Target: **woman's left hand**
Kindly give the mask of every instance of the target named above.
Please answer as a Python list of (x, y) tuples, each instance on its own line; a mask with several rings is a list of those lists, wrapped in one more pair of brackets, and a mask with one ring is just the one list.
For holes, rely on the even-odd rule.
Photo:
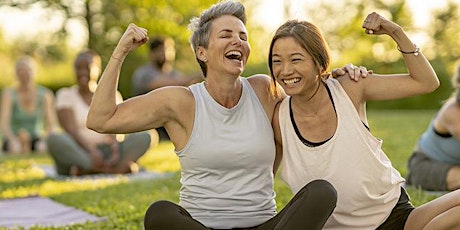
[(376, 34), (374, 35), (386, 34), (391, 36), (394, 32), (401, 29), (401, 27), (397, 24), (385, 18), (379, 14), (375, 12), (371, 12), (373, 13), (368, 14), (362, 25), (362, 28), (364, 28), (366, 33), (369, 34)]

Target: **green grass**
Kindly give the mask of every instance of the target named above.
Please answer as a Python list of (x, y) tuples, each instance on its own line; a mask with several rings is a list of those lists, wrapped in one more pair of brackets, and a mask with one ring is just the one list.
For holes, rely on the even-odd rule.
[[(45, 196), (66, 205), (72, 206), (98, 216), (107, 216), (108, 220), (102, 223), (89, 223), (82, 225), (74, 225), (63, 228), (42, 228), (36, 227), (31, 229), (143, 229), (143, 217), (145, 211), (151, 202), (162, 199), (178, 202), (179, 178), (179, 164), (171, 143), (163, 143), (152, 149), (140, 159), (140, 165), (146, 169), (170, 173), (170, 177), (157, 179), (130, 181), (125, 178), (91, 181), (62, 180), (46, 178), (44, 174), (33, 165), (40, 164), (52, 164), (51, 159), (46, 155), (18, 156), (0, 156), (0, 199), (5, 199), (35, 195)], [(384, 140), (383, 149), (392, 161), (393, 165), (405, 176), (407, 172), (406, 162), (419, 136), (426, 128), (435, 111), (370, 111), (368, 115), (370, 127), (374, 135)], [(286, 185), (281, 180), (278, 173), (275, 183), (276, 198), (279, 210), (290, 200), (292, 194)], [(408, 191), (414, 205), (421, 205), (437, 196), (417, 189), (409, 188)]]

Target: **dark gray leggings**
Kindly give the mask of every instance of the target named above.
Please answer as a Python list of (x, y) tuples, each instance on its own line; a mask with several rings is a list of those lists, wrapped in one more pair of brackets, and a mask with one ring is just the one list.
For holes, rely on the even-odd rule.
[[(249, 228), (240, 228), (238, 229), (265, 230), (294, 230), (307, 229), (311, 230), (318, 229), (322, 229), (327, 220), (332, 213), (336, 205), (337, 199), (337, 194), (335, 189), (329, 182), (322, 180), (315, 180), (304, 186), (278, 214), (266, 222), (260, 225)], [(144, 224), (146, 230), (203, 230), (210, 230), (210, 229), (191, 217), (191, 215), (183, 208), (169, 201), (157, 201), (150, 205), (145, 215)]]
[[(69, 175), (70, 167), (74, 165), (83, 170), (91, 170), (92, 164), (90, 154), (77, 143), (71, 136), (66, 133), (60, 133), (56, 134), (53, 134), (48, 137), (47, 142), (49, 152), (55, 163), (58, 174), (63, 175)], [(124, 140), (118, 144), (120, 144), (119, 148), (120, 156), (119, 162), (128, 159), (132, 161), (136, 161), (147, 151), (150, 146), (150, 136), (148, 132), (139, 132), (137, 133), (127, 134)], [(110, 145), (98, 145), (98, 147), (104, 155), (104, 159), (108, 159), (110, 156)]]

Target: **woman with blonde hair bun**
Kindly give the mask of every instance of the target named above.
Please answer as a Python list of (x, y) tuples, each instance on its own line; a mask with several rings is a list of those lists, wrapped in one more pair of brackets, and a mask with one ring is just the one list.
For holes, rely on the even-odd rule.
[(8, 87), (3, 90), (1, 104), (1, 128), (3, 136), (3, 151), (13, 154), (21, 153), (26, 154), (33, 152), (43, 153), (47, 150), (46, 141), (47, 136), (54, 131), (57, 127), (56, 117), (54, 109), (54, 95), (52, 91), (45, 87), (39, 85), (35, 82), (36, 64), (34, 60), (31, 56), (23, 56), (17, 60), (15, 67), (17, 85), (12, 87)]

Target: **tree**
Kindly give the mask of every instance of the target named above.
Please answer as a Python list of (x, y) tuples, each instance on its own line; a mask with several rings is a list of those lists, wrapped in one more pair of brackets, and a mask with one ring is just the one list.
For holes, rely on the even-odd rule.
[[(216, 2), (212, 0), (188, 0), (186, 4), (181, 0), (146, 0), (142, 1), (132, 0), (87, 0), (83, 1), (75, 0), (0, 0), (2, 6), (16, 7), (22, 9), (27, 9), (38, 4), (41, 8), (52, 11), (54, 15), (62, 15), (63, 19), (57, 32), (52, 34), (52, 37), (48, 39), (49, 44), (42, 49), (45, 55), (57, 53), (53, 59), (62, 60), (62, 55), (67, 53), (63, 51), (68, 47), (59, 42), (67, 41), (70, 34), (68, 26), (70, 22), (80, 22), (86, 29), (86, 33), (81, 35), (87, 41), (85, 47), (80, 47), (96, 50), (102, 57), (105, 64), (112, 51), (128, 24), (132, 22), (148, 29), (150, 35), (157, 34), (169, 35), (175, 39), (178, 52), (177, 59), (182, 69), (186, 71), (198, 70), (188, 42), (187, 26), (191, 17), (199, 14), (201, 10)], [(145, 61), (147, 54), (146, 47), (134, 52), (127, 58), (120, 83), (120, 90), (123, 95), (128, 95), (130, 86), (130, 76), (139, 63)], [(45, 41), (40, 40), (35, 43), (30, 43), (30, 50), (35, 50)]]
[(454, 73), (456, 64), (460, 63), (460, 32), (457, 27), (460, 23), (460, 8), (455, 2), (449, 1), (446, 7), (435, 11), (434, 14), (433, 20), (427, 31), (432, 40), (429, 44), (433, 58), (432, 62), (437, 73), (441, 81), (441, 86), (437, 95), (439, 103), (449, 97), (452, 92), (451, 78)]

